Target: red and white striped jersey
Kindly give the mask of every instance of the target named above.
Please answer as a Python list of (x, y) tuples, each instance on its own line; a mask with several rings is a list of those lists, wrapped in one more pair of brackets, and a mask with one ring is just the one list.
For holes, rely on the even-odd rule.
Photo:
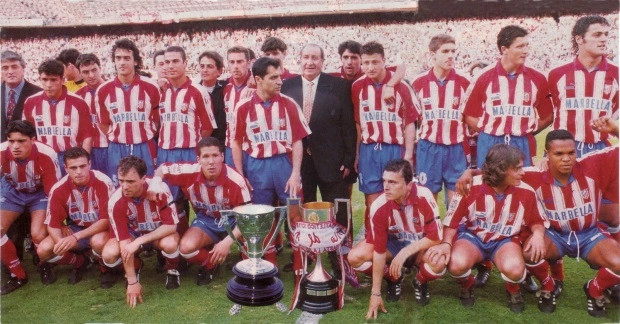
[(269, 103), (263, 102), (256, 93), (252, 97), (239, 102), (235, 111), (235, 134), (234, 139), (240, 141), (246, 153), (255, 158), (266, 158), (281, 154), (292, 152), (292, 143), (302, 139), (312, 133), (304, 117), (301, 113), (301, 108), (290, 97), (280, 94), (276, 94)]
[(522, 136), (537, 130), (539, 118), (544, 118), (552, 114), (552, 104), (549, 98), (548, 84), (543, 74), (529, 67), (521, 66), (513, 76), (509, 75), (499, 61), (495, 66), (491, 65), (484, 69), (474, 80), (467, 90), (463, 103), (463, 115), (479, 118), (477, 126), (485, 133), (496, 136), (509, 135)]
[[(360, 66), (356, 75), (351, 79), (347, 78), (346, 74), (342, 66), (341, 66), (339, 70), (338, 71), (327, 73), (333, 76), (347, 80), (352, 82), (364, 76), (364, 74)], [(397, 68), (397, 66), (385, 66), (386, 70), (393, 72), (395, 72)]]
[(588, 143), (595, 143), (608, 139), (608, 134), (592, 130), (591, 121), (604, 116), (613, 116), (616, 120), (618, 116), (619, 90), (618, 68), (604, 58), (595, 70), (590, 72), (576, 59), (572, 62), (551, 70), (549, 74), (549, 86), (554, 106), (554, 116), (553, 129), (565, 129), (572, 133), (577, 141)]
[(241, 205), (251, 202), (251, 196), (244, 177), (227, 165), (223, 165), (221, 172), (219, 176), (214, 183), (209, 184), (203, 174), (199, 163), (164, 163), (160, 168), (163, 172), (163, 179), (167, 180), (170, 185), (179, 186), (185, 195), (191, 202), (198, 215), (220, 218), (220, 210), (229, 210)]
[(92, 89), (90, 86), (86, 86), (79, 89), (75, 94), (79, 96), (86, 102), (89, 107), (91, 121), (93, 128), (92, 133), (93, 137), (93, 141), (92, 148), (103, 148), (108, 147), (108, 142), (107, 135), (102, 131), (100, 127), (100, 123), (96, 108), (96, 89)]
[(30, 156), (25, 160), (18, 160), (14, 158), (8, 146), (8, 141), (0, 144), (0, 163), (2, 176), (17, 192), (32, 193), (36, 192), (42, 188), (47, 195), (51, 189), (61, 176), (57, 154), (52, 148), (42, 143), (35, 141)]
[(229, 80), (228, 84), (225, 86), (223, 91), (224, 95), (224, 109), (226, 116), (226, 121), (227, 127), (226, 131), (225, 144), (226, 147), (231, 147), (230, 143), (234, 135), (234, 111), (241, 98), (242, 92), (247, 86), (247, 81), (252, 74), (247, 73), (249, 74), (240, 87), (235, 86), (232, 76)]
[(101, 219), (109, 219), (108, 214), (108, 204), (109, 198), (115, 190), (114, 184), (108, 176), (96, 170), (91, 170), (89, 183), (83, 187), (76, 186), (71, 180), (68, 175), (64, 176), (51, 190), (49, 197), (49, 201), (45, 220), (44, 224), (48, 225), (53, 228), (61, 228), (66, 220), (79, 226), (86, 228)]
[(204, 87), (194, 85), (189, 78), (185, 83), (175, 90), (170, 86), (166, 89), (161, 98), (161, 103), (159, 107), (160, 128), (159, 137), (159, 147), (164, 149), (187, 148), (194, 148), (200, 139), (202, 131), (212, 132), (216, 128), (217, 128), (213, 114), (213, 109), (210, 96)]
[(444, 225), (456, 230), (464, 220), (466, 228), (474, 234), (485, 243), (499, 240), (516, 235), (520, 232), (523, 226), (531, 227), (536, 224), (543, 224), (545, 220), (544, 209), (532, 188), (523, 182), (518, 186), (510, 186), (504, 192), (504, 198), (499, 200), (493, 188), (482, 181), (482, 176), (475, 176), (469, 196), (454, 195), (444, 220)]
[(601, 189), (608, 189), (612, 196), (614, 191), (617, 202), (618, 184), (618, 146), (613, 146), (587, 155), (574, 165), (572, 173), (572, 180), (567, 186), (563, 186), (556, 182), (550, 170), (542, 171), (534, 167), (525, 168), (524, 181), (535, 189), (538, 198), (544, 206), (546, 215), (551, 227), (561, 232), (579, 231), (596, 226), (598, 213), (600, 209)]
[(108, 137), (110, 142), (126, 144), (137, 144), (146, 142), (155, 136), (159, 122), (158, 108), (160, 103), (160, 95), (158, 87), (152, 83), (149, 79), (136, 75), (130, 85), (124, 89), (122, 84), (117, 77), (102, 84), (98, 89), (96, 94), (97, 98), (97, 112), (99, 116), (100, 123), (104, 125), (110, 125)]
[(357, 80), (353, 83), (351, 93), (354, 106), (354, 118), (356, 123), (360, 126), (361, 134), (361, 141), (366, 144), (371, 143), (404, 144), (404, 131), (406, 126), (415, 122), (418, 117), (420, 112), (419, 103), (410, 86), (403, 82), (401, 82), (394, 87), (395, 103), (391, 104), (387, 104), (382, 98), (382, 90), (384, 85), (390, 80), (392, 73), (388, 71), (386, 77), (381, 84), (376, 84), (367, 76)]
[(146, 197), (147, 190), (150, 179), (146, 179), (148, 183), (144, 184), (142, 196), (137, 199), (123, 196), (122, 188), (118, 188), (111, 196), (108, 205), (108, 212), (110, 219), (110, 225), (118, 241), (120, 241), (131, 238), (131, 233), (144, 234), (152, 231), (163, 225), (175, 225), (179, 222), (176, 209), (173, 205), (173, 199), (168, 186), (164, 183), (161, 184), (164, 189), (164, 198), (158, 198), (154, 201), (148, 200)]
[(436, 144), (453, 145), (463, 142), (465, 133), (465, 125), (462, 118), (461, 101), (469, 85), (469, 80), (458, 74), (452, 69), (444, 81), (440, 82), (431, 69), (426, 73), (422, 74), (414, 79), (413, 86), (414, 92), (420, 102), (421, 108), (419, 130), (420, 138)]
[(430, 190), (420, 185), (414, 184), (408, 197), (404, 205), (400, 205), (392, 200), (388, 200), (383, 192), (373, 203), (370, 209), (370, 217), (371, 231), (372, 235), (367, 236), (368, 243), (374, 244), (374, 251), (378, 253), (386, 253), (388, 239), (394, 239), (400, 241), (414, 242), (420, 240), (425, 237), (437, 241), (442, 239), (443, 232), (437, 204)]
[(68, 92), (64, 85), (61, 96), (58, 100), (52, 101), (44, 92), (40, 92), (26, 99), (23, 111), (23, 119), (29, 121), (35, 126), (37, 133), (37, 139), (41, 142), (50, 146), (57, 152), (63, 152), (72, 147), (77, 147), (86, 139), (92, 137), (93, 133), (92, 125), (89, 117), (90, 111), (85, 101), (80, 97)]

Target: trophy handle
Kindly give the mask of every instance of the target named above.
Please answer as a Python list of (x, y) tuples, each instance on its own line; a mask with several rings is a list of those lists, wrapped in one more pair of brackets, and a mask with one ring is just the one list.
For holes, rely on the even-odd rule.
[(280, 207), (275, 207), (275, 209), (278, 213), (278, 218), (276, 227), (274, 231), (266, 245), (263, 246), (270, 247), (272, 243), (276, 237), (278, 232), (286, 217), (286, 212), (288, 207), (284, 206)]
[(224, 219), (224, 223), (226, 230), (228, 234), (236, 243), (238, 247), (239, 251), (246, 255), (249, 258), (248, 254), (245, 249), (242, 243), (236, 238), (235, 237), (232, 229), (229, 223), (229, 219), (230, 217), (234, 217), (235, 213), (231, 210), (220, 210), (220, 214), (223, 219)]
[(340, 203), (346, 203), (347, 213), (347, 229), (344, 236), (348, 235), (348, 234), (350, 230), (352, 213), (351, 212), (351, 199), (337, 198), (334, 201), (334, 214), (338, 214), (338, 207)]
[[(287, 208), (289, 211), (288, 215), (286, 218), (288, 226), (291, 231), (293, 230), (293, 224), (294, 224), (301, 219), (291, 221), (291, 217), (295, 217), (296, 215), (302, 215), (301, 199), (299, 198), (287, 198)], [(295, 208), (296, 205), (299, 210), (299, 214), (295, 213), (290, 212), (290, 208)], [(281, 207), (277, 207), (275, 208), (279, 208)]]

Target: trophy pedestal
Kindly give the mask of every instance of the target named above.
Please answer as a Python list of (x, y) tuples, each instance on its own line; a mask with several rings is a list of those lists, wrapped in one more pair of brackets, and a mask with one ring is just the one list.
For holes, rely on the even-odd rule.
[(338, 292), (339, 282), (333, 278), (324, 282), (312, 282), (306, 277), (301, 280), (300, 296), (297, 308), (298, 308), (304, 311), (316, 314), (323, 314), (338, 310), (339, 297)]
[(261, 272), (257, 274), (251, 274), (240, 270), (239, 264), (232, 269), (235, 276), (228, 282), (227, 289), (227, 297), (234, 303), (245, 306), (263, 306), (272, 305), (280, 301), (283, 296), (283, 282), (277, 277), (278, 271), (273, 265), (269, 270)]

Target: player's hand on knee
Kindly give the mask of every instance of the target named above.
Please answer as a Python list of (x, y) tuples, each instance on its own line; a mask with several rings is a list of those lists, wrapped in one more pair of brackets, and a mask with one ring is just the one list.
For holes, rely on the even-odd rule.
[(58, 255), (62, 255), (71, 249), (77, 246), (78, 246), (78, 242), (77, 238), (73, 235), (68, 236), (64, 237), (55, 244), (53, 250), (54, 254)]
[(136, 283), (128, 283), (127, 290), (127, 303), (131, 308), (135, 308), (135, 306), (139, 303), (143, 303), (143, 299), (142, 288), (141, 284), (138, 282), (134, 282)]
[(220, 242), (214, 245), (213, 249), (209, 252), (211, 255), (211, 263), (216, 264), (221, 264), (226, 260), (228, 253), (229, 255), (230, 246), (224, 243), (224, 241), (220, 241)]
[(395, 278), (396, 278), (400, 277), (403, 265), (406, 260), (408, 256), (407, 256), (401, 251), (395, 256), (391, 262), (389, 270), (391, 276)]

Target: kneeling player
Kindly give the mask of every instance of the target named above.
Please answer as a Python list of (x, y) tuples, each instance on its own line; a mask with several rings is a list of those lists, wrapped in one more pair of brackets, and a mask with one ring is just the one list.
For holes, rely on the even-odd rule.
[[(366, 235), (366, 239), (353, 247), (348, 256), (349, 262), (355, 269), (372, 275), (372, 286), (369, 309), (366, 318), (376, 318), (380, 309), (386, 313), (381, 295), (382, 277), (388, 281), (387, 301), (396, 301), (400, 299), (402, 278), (401, 269), (406, 260), (412, 257), (419, 270), (413, 282), (417, 304), (426, 305), (429, 301), (427, 282), (441, 277), (445, 271), (445, 259), (438, 258), (436, 262), (429, 262), (426, 251), (430, 247), (440, 242), (442, 234), (442, 229), (437, 205), (431, 192), (426, 188), (412, 182), (413, 175), (411, 164), (402, 158), (388, 162), (382, 174), (384, 191), (372, 204), (370, 210), (371, 231)], [(391, 260), (391, 265), (386, 265)]]
[[(251, 197), (244, 178), (232, 168), (224, 164), (224, 151), (220, 141), (213, 137), (205, 137), (198, 142), (196, 149), (198, 163), (165, 163), (156, 170), (155, 175), (148, 189), (149, 195), (153, 197), (162, 192), (160, 185), (164, 178), (170, 185), (179, 186), (183, 191), (184, 195), (189, 198), (195, 210), (197, 215), (190, 228), (183, 236), (180, 243), (180, 254), (189, 262), (201, 266), (197, 279), (197, 285), (205, 285), (211, 282), (214, 274), (220, 264), (225, 261), (233, 241), (228, 235), (219, 211), (229, 209), (251, 202)], [(234, 234), (239, 237), (240, 233), (235, 226)]]
[[(41, 261), (58, 264), (72, 265), (73, 269), (69, 275), (69, 284), (75, 284), (81, 281), (91, 260), (81, 252), (92, 248), (93, 255), (99, 259), (104, 246), (109, 238), (108, 230), (109, 222), (107, 206), (109, 198), (114, 190), (114, 186), (110, 178), (98, 171), (90, 169), (90, 154), (81, 147), (75, 147), (67, 150), (63, 156), (64, 164), (67, 174), (51, 189), (45, 222), (48, 230), (49, 236), (40, 243), (37, 252)], [(108, 288), (115, 282), (111, 271), (101, 263), (101, 287)], [(51, 284), (57, 278), (40, 270), (43, 284)], [(62, 231), (66, 219), (69, 232)]]
[[(492, 260), (500, 272), (509, 295), (509, 307), (513, 312), (520, 313), (524, 308), (524, 301), (520, 291), (519, 283), (525, 279), (526, 274), (524, 261), (518, 235), (524, 225), (534, 233), (524, 248), (538, 258), (544, 253), (543, 238), (545, 229), (543, 211), (531, 187), (522, 183), (524, 154), (516, 148), (505, 144), (494, 145), (487, 155), (482, 170), (482, 176), (475, 177), (470, 194), (466, 197), (456, 195), (452, 202), (444, 220), (445, 232), (442, 244), (429, 249), (432, 261), (444, 256), (449, 259), (448, 271), (461, 285), (460, 299), (463, 306), (469, 307), (474, 305), (475, 299), (473, 294), (474, 278), (471, 274), (471, 266), (486, 259)], [(462, 220), (466, 220), (464, 226), (457, 232)]]
[(151, 243), (166, 257), (166, 269), (168, 273), (166, 284), (166, 289), (177, 289), (180, 285), (180, 276), (177, 269), (179, 260), (179, 252), (178, 248), (179, 236), (176, 231), (178, 220), (175, 208), (171, 208), (173, 203), (172, 196), (166, 185), (162, 184), (164, 191), (163, 199), (150, 200), (146, 199), (148, 183), (146, 177), (147, 167), (144, 161), (135, 156), (127, 156), (120, 160), (117, 169), (120, 186), (109, 199), (108, 210), (110, 221), (115, 237), (110, 239), (106, 244), (103, 251), (103, 258), (106, 265), (113, 268), (122, 262), (125, 270), (127, 282), (127, 302), (132, 308), (136, 306), (137, 302), (142, 302), (142, 289), (139, 279), (142, 262), (138, 256), (142, 246)]

